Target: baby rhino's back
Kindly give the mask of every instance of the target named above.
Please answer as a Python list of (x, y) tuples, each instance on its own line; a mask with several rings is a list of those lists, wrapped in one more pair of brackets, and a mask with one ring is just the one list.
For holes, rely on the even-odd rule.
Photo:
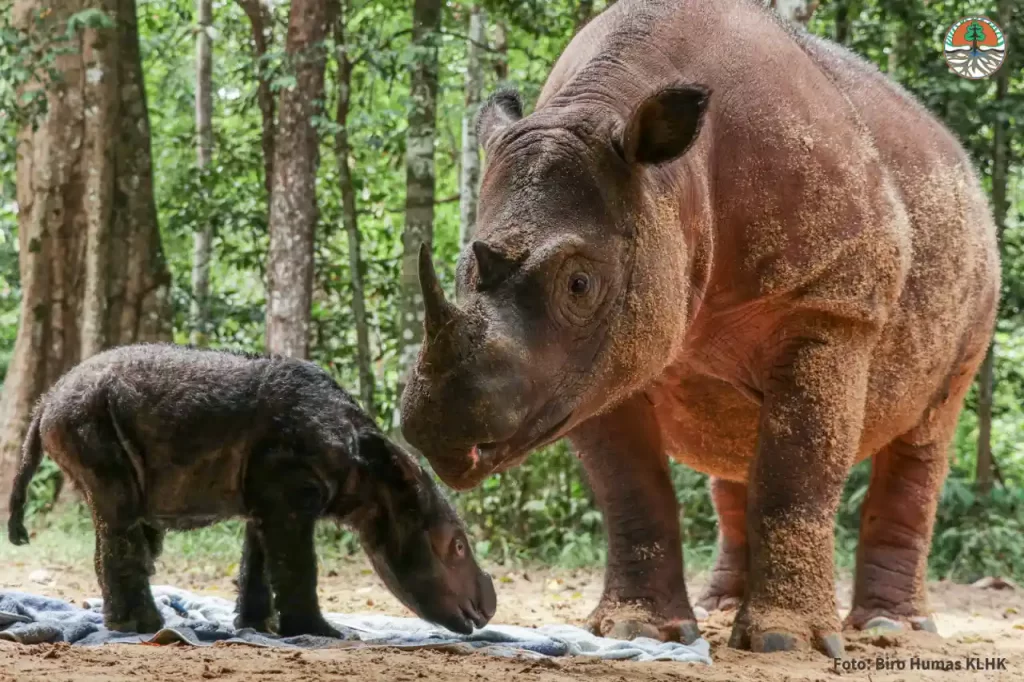
[[(146, 344), (112, 349), (88, 359), (64, 376), (44, 400), (42, 431), (45, 441), (59, 444), (65, 457), (81, 458), (83, 467), (110, 466), (110, 471), (130, 471), (139, 489), (144, 515), (169, 526), (187, 527), (242, 513), (244, 477), (249, 454), (270, 432), (272, 406), (268, 406), (262, 387), (270, 370), (281, 361), (160, 344)], [(106, 445), (101, 452), (75, 452), (83, 443), (77, 432), (97, 429)], [(109, 458), (127, 459), (127, 462), (106, 462)]]

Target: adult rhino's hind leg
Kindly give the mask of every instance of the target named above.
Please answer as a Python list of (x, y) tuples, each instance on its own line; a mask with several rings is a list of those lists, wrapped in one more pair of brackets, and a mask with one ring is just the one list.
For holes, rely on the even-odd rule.
[(747, 484), (712, 477), (710, 483), (711, 495), (719, 525), (718, 553), (708, 586), (697, 604), (709, 612), (717, 610), (729, 610), (738, 608), (744, 596), (748, 569), (748, 551), (746, 527)]
[(976, 361), (965, 364), (953, 379), (944, 400), (926, 414), (922, 424), (891, 443), (874, 457), (868, 494), (862, 506), (853, 602), (851, 611), (845, 622), (846, 627), (856, 629), (886, 628), (896, 629), (909, 624), (913, 629), (937, 632), (928, 607), (926, 587), (927, 564), (937, 504), (948, 468), (948, 452), (964, 397), (977, 368)]
[(846, 627), (857, 629), (900, 629), (902, 624), (909, 624), (915, 629), (935, 631), (935, 626), (929, 615), (926, 591), (926, 575), (932, 528), (939, 494), (947, 469), (945, 443), (912, 444), (898, 439), (874, 457), (868, 493), (862, 507), (853, 603), (853, 607), (845, 622)]
[(605, 520), (609, 552), (603, 596), (590, 617), (590, 627), (597, 634), (625, 640), (640, 636), (691, 643), (701, 636), (685, 589), (677, 503), (652, 406), (639, 394), (609, 413), (586, 422), (571, 434)]

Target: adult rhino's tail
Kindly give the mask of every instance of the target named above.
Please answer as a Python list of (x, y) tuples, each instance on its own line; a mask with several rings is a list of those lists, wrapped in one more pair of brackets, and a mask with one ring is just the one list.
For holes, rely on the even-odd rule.
[(16, 475), (9, 501), (8, 538), (13, 545), (23, 545), (29, 543), (29, 535), (24, 524), (25, 506), (28, 487), (41, 461), (43, 454), (40, 432), (40, 425), (43, 409), (41, 404), (34, 412), (25, 440), (23, 444), (19, 469)]

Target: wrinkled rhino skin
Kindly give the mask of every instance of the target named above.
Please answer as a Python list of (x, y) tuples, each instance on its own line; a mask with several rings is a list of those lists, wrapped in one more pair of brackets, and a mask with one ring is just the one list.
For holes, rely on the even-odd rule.
[(33, 416), (10, 501), (9, 538), (14, 545), (29, 542), (23, 521), (26, 490), (45, 450), (83, 493), (92, 511), (97, 540), (96, 569), (104, 600), (104, 623), (113, 630), (151, 634), (163, 626), (148, 585), (166, 528), (191, 529), (233, 516), (247, 519), (239, 582), (236, 625), (287, 635), (341, 636), (322, 616), (318, 602), (314, 526), (319, 517), (334, 518), (355, 528), (379, 576), (405, 605), (425, 619), (465, 634), (487, 622), (496, 608), (492, 579), (479, 570), (458, 517), (426, 471), (413, 458), (385, 438), (349, 394), (315, 364), (288, 358), (248, 356), (160, 344), (123, 346), (91, 357), (64, 375), (41, 400)]
[(934, 631), (925, 597), (925, 570), (937, 500), (947, 469), (947, 453), (965, 393), (986, 353), (998, 304), (999, 266), (994, 225), (976, 174), (958, 141), (926, 110), (874, 68), (839, 46), (787, 26), (768, 11), (744, 0), (621, 0), (581, 30), (557, 62), (530, 116), (514, 92), (496, 92), (481, 110), (478, 129), (486, 154), (476, 237), (459, 258), (455, 304), (445, 300), (428, 255), (420, 254), (426, 333), (419, 360), (403, 395), (403, 432), (448, 485), (465, 490), (523, 460), (528, 453), (567, 434), (577, 449), (607, 523), (609, 556), (603, 595), (590, 623), (600, 633), (691, 640), (699, 634), (684, 583), (677, 505), (666, 465), (667, 456), (708, 474), (721, 529), (719, 558), (702, 606), (738, 609), (731, 644), (769, 652), (813, 646), (833, 656), (844, 651), (833, 581), (833, 524), (842, 486), (853, 463), (872, 457), (873, 473), (863, 512), (850, 628), (885, 623)]

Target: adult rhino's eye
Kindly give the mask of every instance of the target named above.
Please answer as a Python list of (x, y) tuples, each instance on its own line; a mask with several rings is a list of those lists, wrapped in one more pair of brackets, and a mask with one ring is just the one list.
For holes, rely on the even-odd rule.
[(569, 284), (569, 289), (572, 294), (577, 296), (581, 296), (587, 293), (590, 287), (590, 281), (586, 274), (582, 273), (575, 273), (570, 277)]

